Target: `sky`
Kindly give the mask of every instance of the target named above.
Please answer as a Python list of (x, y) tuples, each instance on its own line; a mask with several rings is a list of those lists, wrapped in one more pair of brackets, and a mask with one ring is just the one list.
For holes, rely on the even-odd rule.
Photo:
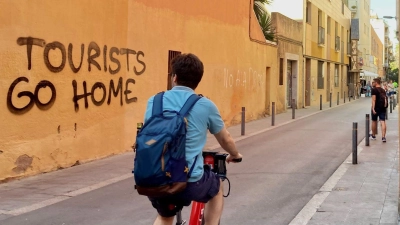
[[(370, 5), (371, 10), (372, 10), (377, 13), (379, 18), (381, 18), (384, 16), (391, 16), (395, 17), (396, 15), (396, 0), (371, 0), (371, 7)], [(385, 19), (387, 22), (389, 26), (390, 34), (390, 38), (394, 44), (398, 43), (397, 39), (395, 38), (396, 26), (396, 19)]]

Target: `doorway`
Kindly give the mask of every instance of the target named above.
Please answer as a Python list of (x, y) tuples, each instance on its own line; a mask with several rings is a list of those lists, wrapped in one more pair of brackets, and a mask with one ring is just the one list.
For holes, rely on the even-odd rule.
[(287, 107), (291, 108), (292, 96), (293, 80), (292, 81), (293, 75), (293, 64), (292, 66), (293, 61), (289, 60), (287, 60), (287, 86), (286, 91), (287, 89), (286, 97), (287, 95), (286, 103), (287, 101)]
[(271, 86), (271, 67), (266, 67), (266, 82), (265, 89), (266, 87), (265, 95), (266, 93), (265, 100), (265, 110), (266, 114), (271, 115), (272, 110), (270, 105), (271, 103), (270, 94), (271, 90), (270, 86)]
[(310, 106), (311, 104), (311, 59), (306, 59), (306, 63), (305, 67), (306, 75), (305, 94), (305, 106)]
[(327, 78), (326, 93), (326, 101), (329, 102), (330, 100), (330, 75), (331, 70), (330, 69), (330, 64), (331, 63), (327, 62)]

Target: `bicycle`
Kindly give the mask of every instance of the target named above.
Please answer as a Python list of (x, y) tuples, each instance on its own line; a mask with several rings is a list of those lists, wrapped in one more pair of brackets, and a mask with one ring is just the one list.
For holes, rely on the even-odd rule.
[[(229, 155), (225, 153), (213, 152), (203, 152), (204, 164), (211, 166), (211, 170), (218, 175), (221, 179), (223, 181), (227, 180), (229, 185), (228, 192), (224, 197), (228, 197), (230, 193), (230, 182), (226, 175), (227, 175), (226, 164), (226, 157)], [(204, 213), (205, 203), (197, 202), (193, 201), (190, 216), (189, 225), (204, 225)], [(176, 225), (185, 225), (186, 221), (182, 219), (181, 210), (176, 215), (176, 221), (177, 219)], [(234, 159), (233, 162), (240, 162), (243, 160), (241, 159)]]

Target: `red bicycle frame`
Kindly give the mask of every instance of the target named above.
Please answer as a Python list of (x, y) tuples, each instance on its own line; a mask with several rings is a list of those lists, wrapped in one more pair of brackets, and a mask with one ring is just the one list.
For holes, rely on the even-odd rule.
[(204, 213), (205, 203), (195, 202), (193, 200), (192, 205), (192, 207), (190, 216), (189, 225), (202, 225), (203, 215)]
[[(226, 176), (226, 168), (225, 161), (228, 154), (221, 153), (215, 152), (203, 152), (204, 163), (210, 166), (212, 171), (220, 177), (222, 181), (228, 180), (229, 186), (228, 194), (223, 196), (225, 197), (229, 196), (230, 191), (230, 185), (229, 181)], [(203, 225), (204, 223), (203, 218), (204, 220), (204, 215), (205, 203), (198, 202), (192, 201), (192, 206), (189, 223), (188, 225)], [(177, 221), (176, 225), (182, 225), (186, 224), (186, 221), (182, 220), (181, 210), (177, 214)], [(243, 160), (240, 158), (238, 159), (233, 159), (233, 162), (240, 162)]]
[[(192, 203), (192, 207), (190, 216), (189, 225), (200, 225), (205, 224), (201, 221), (205, 218), (203, 217), (204, 213), (205, 203), (197, 202), (193, 201)], [(214, 154), (215, 156), (216, 152), (203, 152), (204, 161), (205, 162), (203, 163), (209, 165), (213, 170), (214, 164)]]

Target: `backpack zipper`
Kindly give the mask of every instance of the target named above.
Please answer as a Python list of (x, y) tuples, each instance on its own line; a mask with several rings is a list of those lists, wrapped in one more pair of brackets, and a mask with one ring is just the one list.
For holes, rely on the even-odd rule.
[(167, 152), (168, 147), (168, 143), (167, 141), (164, 145), (164, 146), (161, 159), (161, 168), (163, 172), (165, 169), (165, 162), (164, 157), (166, 150)]

